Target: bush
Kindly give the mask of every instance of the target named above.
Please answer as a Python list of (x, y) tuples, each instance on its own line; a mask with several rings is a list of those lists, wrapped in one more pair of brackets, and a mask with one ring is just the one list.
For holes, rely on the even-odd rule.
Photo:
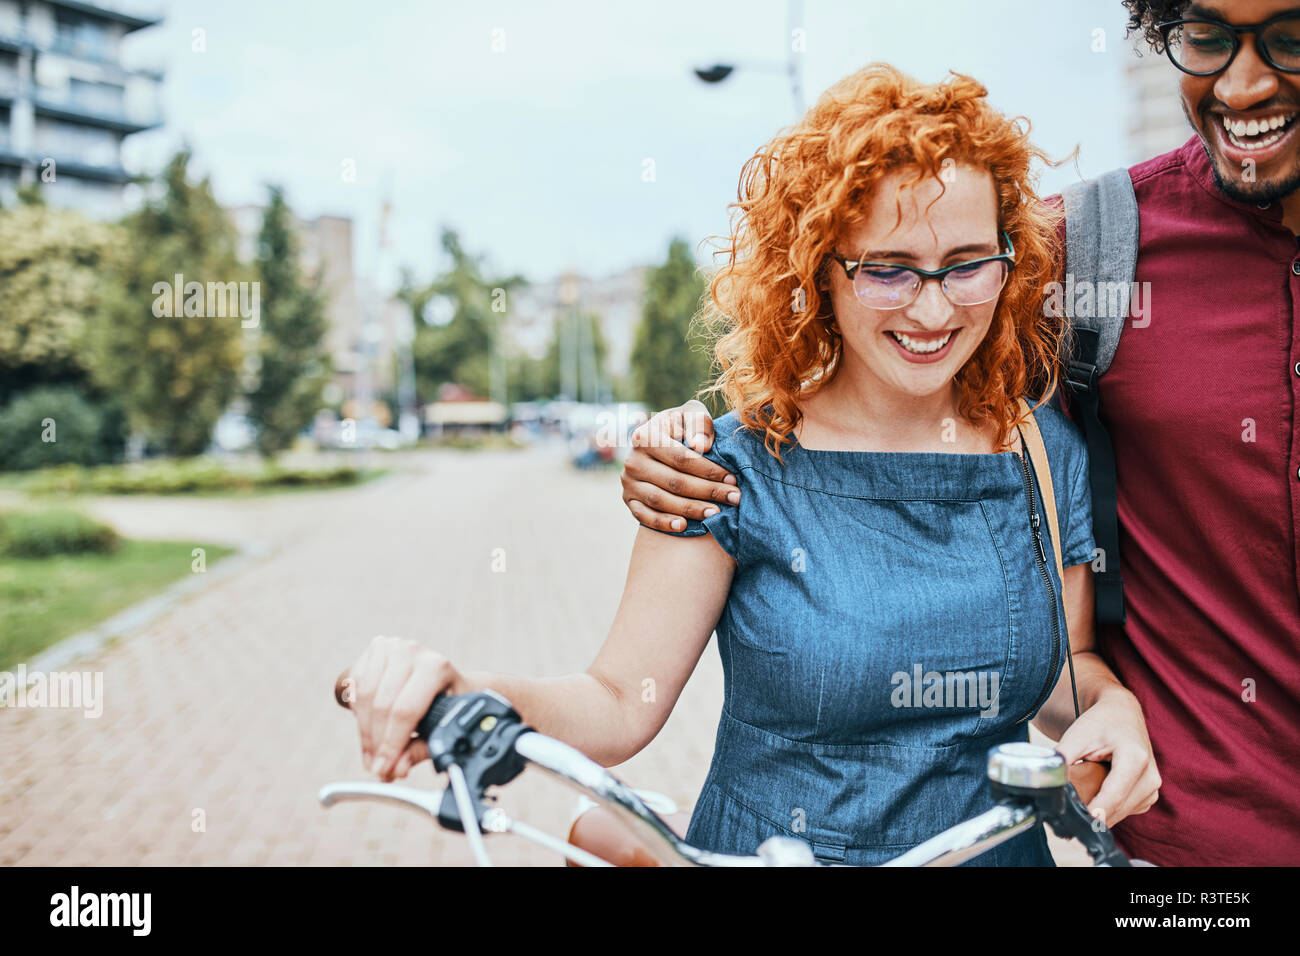
[(15, 557), (46, 557), (59, 554), (108, 553), (116, 550), (120, 542), (117, 532), (111, 527), (74, 511), (52, 509), (44, 511), (0, 513), (0, 554)]
[(471, 451), (494, 450), (517, 450), (525, 448), (526, 444), (510, 435), (497, 432), (479, 433), (465, 432), (467, 433), (450, 433), (430, 440), (429, 444), (435, 447)]
[[(66, 464), (95, 465), (115, 460), (121, 454), (123, 424), (119, 410), (109, 404), (90, 402), (75, 386), (39, 386), (22, 392), (0, 410), (0, 470), (26, 470)], [(52, 433), (53, 441), (43, 440)]]
[(281, 467), (269, 464), (256, 478), (256, 482), (259, 487), (306, 487), (310, 486), (325, 487), (354, 484), (360, 481), (363, 475), (360, 469), (351, 465), (341, 465), (314, 469)]
[(202, 459), (164, 460), (117, 466), (107, 466), (90, 469), (70, 466), (45, 470), (25, 481), (23, 489), (36, 495), (81, 494), (104, 495), (138, 494), (161, 495), (244, 492), (275, 487), (330, 487), (357, 483), (364, 477), (358, 468), (348, 465), (313, 469), (293, 468), (265, 465), (255, 469), (235, 470), (215, 461)]

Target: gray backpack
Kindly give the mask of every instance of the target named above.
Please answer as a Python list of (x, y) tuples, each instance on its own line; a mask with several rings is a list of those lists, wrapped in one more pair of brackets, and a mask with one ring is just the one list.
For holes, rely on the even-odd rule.
[(1099, 380), (1109, 368), (1129, 314), (1138, 254), (1139, 216), (1132, 182), (1127, 169), (1117, 169), (1091, 181), (1072, 184), (1062, 191), (1066, 223), (1066, 284), (1062, 291), (1065, 312), (1072, 328), (1063, 357), (1066, 383), (1072, 394), (1073, 419), (1081, 426), (1089, 452), (1094, 536), (1102, 563), (1096, 574), (1096, 618), (1099, 623), (1122, 623), (1126, 620), (1118, 539), (1115, 457), (1111, 440), (1099, 417), (1100, 399)]

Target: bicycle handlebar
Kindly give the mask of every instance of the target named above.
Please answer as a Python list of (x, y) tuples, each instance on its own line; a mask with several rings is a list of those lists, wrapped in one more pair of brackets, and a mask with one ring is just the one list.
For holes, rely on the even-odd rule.
[[(341, 799), (387, 799), (430, 812), (445, 829), (465, 832), (479, 853), (479, 826), (492, 831), (513, 829), (540, 842), (539, 832), (512, 822), (498, 807), (484, 805), (486, 787), (509, 783), (531, 762), (610, 809), (661, 865), (724, 866), (819, 865), (806, 841), (778, 836), (764, 842), (753, 857), (721, 854), (694, 847), (676, 834), (639, 796), (605, 769), (573, 747), (529, 728), (506, 700), (490, 690), (456, 696), (439, 694), (417, 726), (417, 734), (426, 741), (436, 770), (450, 774), (451, 782), (435, 811), (431, 796), (411, 788), (380, 784), (325, 787), (320, 796), (326, 807)], [(1026, 743), (1001, 745), (990, 752), (989, 777), (996, 805), (987, 812), (944, 831), (884, 865), (891, 866), (952, 866), (963, 862), (1043, 822), (1060, 836), (1080, 839), (1098, 866), (1130, 866), (1103, 823), (1093, 820), (1069, 779), (1064, 759), (1053, 750)], [(347, 670), (336, 681), (335, 698), (341, 706), (350, 708)], [(549, 845), (582, 862), (553, 841)], [(474, 819), (466, 826), (466, 810)]]

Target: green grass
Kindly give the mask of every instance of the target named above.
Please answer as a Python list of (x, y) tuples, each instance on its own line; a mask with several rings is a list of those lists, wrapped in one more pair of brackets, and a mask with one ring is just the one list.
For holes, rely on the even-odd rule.
[(45, 558), (0, 558), (0, 669), (9, 669), (59, 640), (90, 627), (117, 612), (157, 592), (167, 584), (191, 574), (192, 548), (204, 547), (209, 570), (215, 561), (233, 552), (231, 548), (185, 542), (125, 541), (115, 553), (62, 555)]

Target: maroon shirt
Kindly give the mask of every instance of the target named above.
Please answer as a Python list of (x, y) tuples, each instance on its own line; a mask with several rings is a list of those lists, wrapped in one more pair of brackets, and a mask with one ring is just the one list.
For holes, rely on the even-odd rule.
[(1115, 835), (1128, 854), (1162, 865), (1300, 865), (1300, 450), (1295, 417), (1300, 395), (1300, 242), (1284, 224), (1278, 203), (1263, 208), (1233, 201), (1217, 190), (1202, 142), (1195, 136), (1182, 147), (1131, 168), (1141, 219), (1136, 281), (1151, 284), (1146, 328), (1127, 323), (1112, 365), (1101, 381), (1101, 417), (1113, 440), (1117, 464), (1119, 531), (1128, 624), (1099, 630), (1099, 650), (1143, 707), (1163, 786), (1152, 810), (1119, 823)]

